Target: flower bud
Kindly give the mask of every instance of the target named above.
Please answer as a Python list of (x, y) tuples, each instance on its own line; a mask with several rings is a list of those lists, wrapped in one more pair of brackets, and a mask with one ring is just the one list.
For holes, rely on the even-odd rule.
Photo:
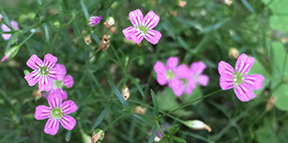
[(59, 28), (60, 26), (61, 25), (59, 21), (55, 21), (53, 24), (55, 28)]
[(110, 39), (109, 41), (110, 36), (107, 36), (104, 34), (100, 42), (99, 49), (100, 50), (104, 50), (108, 49), (110, 44)]
[(231, 0), (224, 0), (224, 3), (229, 6), (233, 3), (232, 2)]
[(185, 0), (179, 0), (178, 2), (178, 6), (182, 8), (184, 8), (186, 5), (187, 4)]
[(115, 23), (115, 21), (113, 17), (108, 17), (106, 21), (104, 22), (104, 26), (108, 28), (114, 25)]
[(134, 109), (135, 112), (141, 114), (145, 114), (146, 110), (145, 112), (145, 108), (144, 110), (141, 106), (136, 106)]
[[(89, 34), (83, 38), (84, 41), (87, 45), (91, 43), (92, 42), (91, 39), (90, 34)], [(82, 32), (83, 35), (87, 33), (86, 32), (84, 29)]]
[(128, 100), (129, 96), (130, 98), (130, 93), (129, 88), (125, 85), (122, 90), (121, 92), (124, 99), (127, 100)]
[(188, 120), (190, 121), (185, 121), (184, 124), (190, 128), (198, 130), (204, 129), (208, 131), (209, 132), (213, 131), (212, 130), (211, 127), (210, 127), (201, 121), (199, 120)]
[(267, 112), (271, 110), (274, 106), (274, 105), (276, 98), (277, 97), (273, 96), (271, 97), (270, 97), (266, 105), (266, 109), (264, 110)]
[(0, 23), (2, 20), (2, 15), (0, 13)]
[(110, 32), (112, 33), (116, 33), (117, 29), (115, 26), (111, 26), (109, 29)]
[(100, 140), (103, 140), (105, 135), (104, 131), (100, 129), (96, 129), (93, 133), (93, 135), (91, 141), (93, 143), (95, 143)]
[(88, 25), (92, 27), (98, 25), (96, 24), (100, 23), (101, 19), (102, 21), (102, 16), (98, 17), (99, 16), (91, 16), (89, 19)]
[(239, 51), (235, 48), (230, 48), (229, 51), (229, 56), (235, 59), (237, 59), (239, 56)]
[(20, 48), (20, 45), (18, 45), (13, 47), (12, 47), (5, 52), (5, 56), (2, 58), (1, 62), (3, 62), (14, 57), (18, 52)]

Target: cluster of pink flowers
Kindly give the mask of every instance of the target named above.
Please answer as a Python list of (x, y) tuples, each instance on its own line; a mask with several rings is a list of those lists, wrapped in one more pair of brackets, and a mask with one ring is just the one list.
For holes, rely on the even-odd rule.
[(23, 77), (28, 81), (29, 86), (35, 86), (38, 82), (38, 87), (40, 91), (44, 91), (48, 92), (48, 97), (46, 97), (50, 106), (50, 108), (46, 106), (42, 105), (36, 106), (35, 117), (37, 120), (41, 120), (49, 118), (47, 122), (45, 127), (44, 132), (48, 134), (54, 135), (57, 133), (59, 126), (59, 121), (62, 126), (68, 130), (72, 130), (76, 125), (76, 121), (72, 116), (67, 115), (77, 110), (77, 105), (71, 100), (65, 101), (62, 105), (62, 100), (67, 99), (67, 93), (63, 89), (63, 87), (71, 88), (74, 83), (73, 77), (70, 75), (66, 75), (66, 70), (65, 66), (60, 64), (56, 64), (58, 59), (51, 54), (46, 54), (44, 58), (44, 62), (35, 55), (32, 55), (27, 62), (27, 66), (33, 69), (33, 71)]
[(177, 66), (178, 64), (178, 58), (176, 57), (171, 57), (167, 59), (166, 66), (162, 63), (163, 62), (157, 61), (154, 66), (154, 69), (157, 74), (157, 80), (160, 85), (164, 85), (168, 82), (168, 85), (173, 91), (176, 96), (181, 96), (184, 92), (187, 94), (192, 94), (192, 90), (196, 88), (196, 84), (202, 85), (203, 86), (207, 86), (209, 81), (209, 77), (206, 75), (202, 74), (206, 66), (203, 61), (192, 63), (190, 67), (184, 64)]

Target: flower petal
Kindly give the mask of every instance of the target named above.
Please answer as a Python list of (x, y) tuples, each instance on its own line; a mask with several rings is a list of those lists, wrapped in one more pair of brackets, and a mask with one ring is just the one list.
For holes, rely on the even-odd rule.
[(52, 88), (49, 92), (49, 94), (53, 95), (51, 94), (57, 94), (61, 95), (62, 99), (62, 100), (66, 100), (67, 98), (67, 92), (62, 90), (62, 88), (54, 89)]
[(250, 100), (255, 97), (255, 95), (252, 89), (247, 87), (243, 85), (241, 85), (236, 87), (235, 86), (234, 91), (238, 99), (243, 102), (246, 102)]
[(39, 90), (42, 91), (50, 91), (52, 87), (52, 83), (50, 78), (46, 76), (41, 76), (40, 74), (39, 81)]
[(64, 114), (69, 114), (75, 112), (78, 108), (74, 101), (70, 100), (68, 100), (64, 102), (63, 103), (61, 106), (61, 108)]
[(233, 67), (229, 64), (223, 61), (221, 61), (220, 63), (219, 61), (218, 67), (218, 71), (221, 76), (226, 76), (231, 77), (229, 76), (233, 77), (234, 71)]
[(173, 79), (168, 81), (168, 86), (172, 88), (173, 91), (176, 96), (181, 96), (183, 93), (183, 84), (179, 79), (175, 78)]
[(15, 31), (19, 30), (19, 27), (17, 22), (13, 20), (11, 21), (11, 25)]
[(190, 69), (186, 66), (188, 65), (183, 64), (179, 66), (174, 70), (174, 72), (176, 77), (179, 78), (186, 78), (189, 70)]
[(62, 103), (62, 97), (58, 95), (60, 94), (50, 94), (47, 99), (48, 101), (48, 103), (52, 109), (59, 107), (61, 107)]
[(62, 77), (63, 80), (66, 74), (66, 69), (64, 65), (58, 63), (55, 65), (55, 69), (56, 68), (60, 70), (58, 71)]
[(223, 90), (227, 90), (233, 88), (234, 85), (233, 80), (233, 76), (227, 75), (224, 75), (220, 76), (220, 83), (219, 81), (221, 89)]
[(176, 68), (178, 64), (178, 58), (176, 57), (169, 57), (166, 63), (166, 67), (168, 70), (172, 70)]
[(149, 11), (144, 18), (144, 25), (148, 27), (148, 29), (152, 29), (152, 28), (156, 27), (160, 20), (160, 17), (153, 12), (154, 11)]
[(41, 75), (37, 72), (39, 71), (34, 71), (30, 73), (26, 75), (25, 75), (24, 79), (25, 78), (29, 85), (29, 86), (33, 86), (36, 85), (37, 82), (39, 82)]
[(136, 9), (136, 10), (130, 12), (129, 14), (129, 18), (131, 22), (135, 27), (139, 25), (142, 25), (143, 17), (143, 15), (140, 9)]
[(61, 73), (61, 69), (57, 68), (51, 68), (49, 71), (49, 78), (51, 78), (59, 81), (63, 80), (64, 76), (63, 78), (63, 73)]
[(206, 75), (199, 75), (197, 78), (197, 83), (203, 86), (207, 86), (209, 81), (209, 77)]
[(131, 40), (137, 44), (141, 43), (142, 39), (143, 41), (143, 36), (140, 31), (136, 30), (137, 31), (132, 31), (130, 37)]
[[(11, 30), (7, 25), (3, 24), (1, 26), (2, 31), (7, 32), (11, 31)], [(9, 40), (11, 38), (11, 34), (1, 34), (4, 40)]]
[(197, 74), (201, 74), (204, 70), (206, 68), (206, 64), (204, 62), (200, 61), (199, 62), (195, 62), (191, 64), (190, 68), (193, 72)]
[(28, 60), (26, 63), (28, 67), (29, 67), (35, 70), (39, 69), (42, 65), (43, 67), (43, 63), (41, 59), (39, 59), (37, 55), (33, 54)]
[(127, 40), (131, 40), (130, 36), (138, 32), (139, 31), (135, 29), (137, 28), (135, 28), (131, 26), (132, 27), (128, 27), (124, 29), (123, 30), (122, 32)]
[(49, 69), (54, 67), (58, 59), (56, 58), (58, 57), (53, 56), (53, 55), (48, 53), (48, 54), (45, 55), (44, 60), (44, 65), (49, 68)]
[(36, 118), (34, 119), (41, 120), (51, 117), (50, 116), (51, 109), (49, 107), (42, 105), (40, 105), (36, 107), (34, 117)]
[(75, 126), (76, 125), (76, 121), (73, 117), (68, 115), (64, 115), (60, 120), (61, 125), (66, 129), (68, 130), (72, 130)]
[(159, 31), (153, 30), (149, 30), (144, 36), (145, 39), (151, 43), (155, 45), (157, 44), (162, 36), (162, 35)]
[(241, 54), (237, 60), (235, 68), (236, 71), (240, 72), (244, 75), (246, 75), (250, 70), (255, 60), (253, 57), (249, 57), (245, 54)]
[(67, 85), (67, 88), (71, 88), (73, 86), (74, 82), (73, 77), (70, 75), (68, 75), (64, 77), (63, 83), (66, 87)]
[(157, 61), (154, 66), (154, 71), (158, 74), (162, 74), (166, 72), (166, 68), (164, 64), (162, 62), (158, 61)]
[(196, 85), (194, 80), (192, 79), (191, 79), (188, 81), (188, 85), (185, 89), (184, 87), (184, 92), (189, 95), (191, 95), (192, 94), (192, 90), (196, 88)]
[(257, 90), (261, 89), (264, 81), (264, 76), (263, 76), (259, 74), (255, 74), (251, 75), (246, 75), (244, 76), (244, 80), (243, 84), (245, 84), (247, 86), (251, 87), (253, 89), (257, 89)]
[(160, 73), (158, 74), (157, 75), (157, 82), (161, 85), (165, 85), (167, 82), (167, 78), (165, 74), (166, 73)]
[(54, 135), (58, 132), (59, 126), (59, 121), (57, 119), (49, 118), (47, 122), (46, 123), (44, 131), (46, 134)]

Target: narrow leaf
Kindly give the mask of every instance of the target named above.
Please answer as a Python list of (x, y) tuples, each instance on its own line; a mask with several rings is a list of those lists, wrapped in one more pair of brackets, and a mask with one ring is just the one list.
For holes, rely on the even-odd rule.
[(153, 143), (157, 133), (157, 127), (154, 127), (153, 131), (148, 142), (149, 143)]
[(120, 92), (116, 87), (114, 83), (113, 83), (111, 78), (108, 78), (108, 82), (113, 91), (117, 97), (123, 105), (125, 107), (129, 106), (128, 105), (127, 103)]
[(101, 113), (95, 122), (93, 126), (93, 130), (99, 125), (106, 115), (109, 110), (110, 110), (110, 106), (106, 106)]
[(250, 12), (254, 13), (254, 10), (250, 4), (249, 4), (247, 0), (241, 0), (241, 1)]
[(159, 108), (156, 96), (153, 90), (151, 88), (151, 94), (153, 102), (155, 115), (156, 117), (159, 113)]
[(89, 18), (89, 14), (86, 6), (83, 0), (80, 1), (82, 2), (80, 2), (84, 15), (87, 21)]

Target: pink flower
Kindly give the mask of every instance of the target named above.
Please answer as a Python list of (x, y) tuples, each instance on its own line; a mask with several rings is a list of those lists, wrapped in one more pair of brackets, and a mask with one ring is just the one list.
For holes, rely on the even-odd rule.
[(254, 62), (254, 58), (253, 57), (249, 57), (245, 54), (241, 54), (237, 60), (235, 68), (235, 71), (233, 67), (232, 67), (227, 63), (223, 61), (221, 61), (218, 65), (218, 71), (220, 74), (220, 86), (223, 90), (227, 90), (233, 88), (236, 95), (240, 101), (245, 102), (246, 102), (255, 97), (253, 90), (254, 89), (258, 90), (262, 88), (262, 85), (264, 81), (264, 77), (263, 76), (259, 74), (247, 75), (247, 74), (250, 70)]
[[(18, 29), (19, 31), (19, 27), (17, 22), (12, 20), (11, 23), (12, 28), (17, 31)], [(1, 26), (2, 31), (7, 32), (11, 31), (11, 30), (7, 25), (3, 24)], [(11, 38), (11, 34), (1, 34), (4, 40), (9, 40)]]
[(0, 13), (0, 21), (2, 21), (2, 15)]
[(101, 19), (102, 21), (102, 16), (98, 17), (99, 16), (92, 16), (89, 18), (89, 22), (88, 25), (92, 27), (93, 26), (98, 25), (96, 24), (100, 23)]
[(37, 106), (35, 112), (35, 116), (34, 114), (35, 119), (40, 120), (46, 119), (49, 118), (45, 126), (44, 132), (48, 134), (54, 135), (58, 132), (59, 126), (59, 121), (63, 127), (68, 130), (72, 130), (75, 126), (76, 125), (76, 121), (73, 117), (69, 115), (67, 115), (76, 111), (78, 107), (77, 106), (72, 100), (68, 100), (62, 103), (62, 97), (61, 97), (56, 94), (57, 95), (49, 95), (47, 99), (48, 99), (48, 104), (51, 106), (49, 107), (42, 105)]
[(32, 55), (28, 61), (26, 62), (27, 66), (33, 69), (34, 71), (28, 74), (24, 77), (27, 81), (29, 85), (29, 86), (33, 86), (38, 83), (39, 83), (39, 90), (42, 91), (50, 91), (51, 87), (52, 89), (52, 84), (51, 79), (62, 80), (61, 77), (59, 70), (60, 69), (53, 68), (55, 65), (57, 61), (57, 58), (50, 54), (46, 54), (44, 58), (44, 62), (41, 62), (43, 61), (36, 56), (38, 55)]
[(195, 62), (191, 64), (190, 69), (194, 74), (194, 79), (196, 83), (203, 86), (207, 86), (209, 81), (209, 77), (206, 75), (204, 75), (202, 74), (204, 70), (206, 67), (205, 63), (201, 61), (197, 62)]
[(175, 71), (176, 77), (180, 80), (182, 84), (179, 84), (179, 86), (173, 87), (170, 86), (173, 90), (176, 96), (181, 96), (183, 93), (184, 92), (189, 95), (192, 94), (192, 90), (196, 88), (196, 85), (194, 79), (194, 73), (187, 67), (188, 66), (183, 64), (183, 65), (178, 66)]
[(60, 64), (56, 64), (55, 68), (58, 69), (59, 69), (59, 73), (61, 78), (61, 80), (58, 80), (52, 79), (52, 87), (50, 91), (49, 90), (49, 94), (57, 94), (61, 95), (61, 96), (63, 100), (67, 99), (67, 94), (65, 90), (64, 92), (62, 88), (66, 86), (67, 88), (71, 88), (73, 86), (74, 82), (73, 77), (71, 75), (67, 75), (66, 77), (66, 69), (64, 65)]
[(155, 30), (152, 30), (158, 23), (160, 19), (161, 18), (152, 11), (149, 11), (147, 15), (146, 15), (143, 20), (143, 15), (141, 11), (142, 10), (137, 9), (135, 10), (130, 12), (129, 14), (129, 18), (133, 26), (127, 28), (122, 31), (124, 35), (127, 40), (131, 40), (136, 43), (139, 44), (143, 39), (143, 37), (151, 43), (155, 45), (156, 44), (157, 44), (159, 40), (162, 36), (161, 33)]

